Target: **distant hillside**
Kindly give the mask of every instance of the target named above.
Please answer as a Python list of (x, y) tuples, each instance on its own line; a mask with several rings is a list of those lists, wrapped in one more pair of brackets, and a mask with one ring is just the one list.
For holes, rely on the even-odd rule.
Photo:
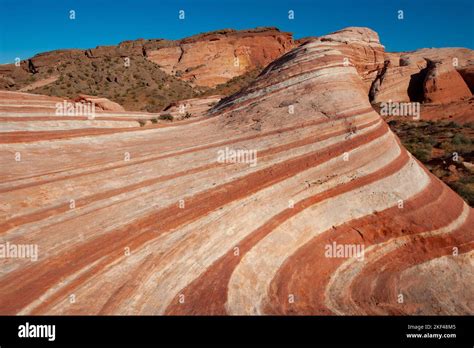
[(46, 52), (20, 62), (19, 67), (12, 64), (0, 65), (0, 89), (27, 91), (33, 93), (72, 98), (81, 93), (106, 97), (122, 105), (128, 110), (159, 111), (171, 103), (183, 99), (193, 98), (201, 95), (232, 94), (247, 84), (269, 63), (295, 46), (291, 34), (281, 32), (275, 28), (258, 28), (250, 30), (238, 31), (228, 29), (197, 35), (181, 40), (173, 41), (160, 39), (125, 41), (116, 46), (100, 46), (94, 49), (82, 50), (75, 49)]

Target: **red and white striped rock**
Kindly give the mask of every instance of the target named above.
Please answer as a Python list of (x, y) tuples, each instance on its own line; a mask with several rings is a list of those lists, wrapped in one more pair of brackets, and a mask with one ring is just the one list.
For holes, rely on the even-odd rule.
[(163, 109), (162, 113), (168, 113), (179, 119), (184, 118), (199, 116), (203, 116), (211, 107), (218, 103), (224, 96), (218, 95), (214, 95), (206, 97), (198, 98), (194, 98), (182, 100), (172, 103)]
[[(199, 117), (186, 121), (127, 130), (107, 129), (107, 133), (72, 135), (69, 130), (60, 137), (41, 138), (35, 131), (0, 139), (1, 241), (13, 244), (38, 244), (38, 260), (0, 258), (0, 314), (432, 314), (472, 314), (472, 262), (474, 213), (460, 197), (432, 175), (408, 153), (369, 103), (366, 80), (370, 65), (377, 65), (379, 60), (366, 58), (361, 52), (379, 52), (380, 46), (366, 29), (349, 28), (350, 39), (344, 31), (308, 42), (272, 62), (248, 89), (223, 100), (211, 110), (211, 117)], [(364, 246), (364, 259), (326, 257), (325, 248), (333, 243)], [(219, 161), (220, 152), (228, 149), (256, 151), (256, 162)], [(455, 289), (442, 283), (447, 270), (451, 281), (464, 280)], [(417, 280), (416, 273), (431, 281)], [(14, 161), (19, 152), (22, 160)], [(29, 95), (18, 96), (28, 101)]]
[[(83, 136), (89, 134), (108, 134), (112, 132), (125, 131), (140, 125), (140, 121), (159, 117), (159, 114), (140, 112), (125, 112), (121, 106), (106, 99), (93, 96), (80, 97), (77, 101), (48, 96), (19, 92), (0, 91), (0, 119), (1, 125), (0, 132), (3, 142), (8, 143), (12, 142), (16, 143), (67, 138), (73, 136)], [(87, 101), (97, 103), (93, 110), (95, 114), (83, 112), (67, 114), (68, 106)], [(93, 111), (91, 107), (83, 109), (81, 111)], [(113, 111), (104, 109), (117, 109), (123, 111)]]

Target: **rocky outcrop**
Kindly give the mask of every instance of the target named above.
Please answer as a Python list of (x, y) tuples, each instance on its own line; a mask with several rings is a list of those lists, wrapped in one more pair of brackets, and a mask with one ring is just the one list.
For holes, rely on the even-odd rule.
[(81, 94), (74, 100), (77, 102), (90, 102), (95, 104), (95, 107), (101, 110), (108, 111), (117, 111), (122, 112), (126, 110), (119, 104), (114, 102), (113, 102), (106, 98)]
[(163, 39), (139, 39), (133, 40), (124, 41), (115, 46), (98, 46), (95, 48), (89, 49), (84, 52), (87, 57), (92, 59), (105, 57), (110, 58), (120, 58), (136, 56), (146, 56), (149, 51), (165, 47), (176, 45), (175, 41)]
[(11, 78), (6, 76), (0, 75), (0, 89), (7, 89), (12, 87), (15, 85), (15, 81)]
[[(458, 90), (464, 91), (466, 82), (471, 87), (472, 81), (470, 72), (473, 65), (474, 67), (474, 51), (463, 48), (434, 48), (432, 49), (423, 49), (412, 52), (392, 53), (386, 53), (385, 58), (385, 68), (379, 72), (371, 87), (370, 94), (371, 100), (375, 103), (391, 101), (404, 102), (412, 101), (423, 102), (429, 102), (430, 98), (425, 98), (424, 91), (424, 82), (429, 69), (428, 64), (429, 61), (436, 61), (443, 65), (444, 69), (457, 70), (465, 80), (454, 77), (454, 81), (450, 85)], [(452, 76), (457, 76), (456, 72), (451, 72)], [(467, 94), (457, 91), (462, 96)], [(454, 82), (458, 86), (453, 86)]]
[(393, 56), (386, 60), (384, 68), (380, 71), (371, 86), (370, 93), (371, 100), (375, 103), (384, 102), (391, 100), (401, 102), (418, 101), (422, 101), (423, 96), (421, 88), (422, 88), (423, 76), (421, 76), (420, 72), (423, 68), (415, 64), (407, 66), (397, 66)]
[(53, 69), (61, 63), (61, 62), (68, 61), (75, 59), (84, 59), (84, 50), (74, 49), (72, 50), (57, 50), (38, 54), (22, 63), (30, 73), (37, 74), (35, 73), (43, 72), (49, 69)]
[[(31, 74), (41, 73), (43, 78), (49, 77), (43, 75), (60, 73), (58, 66), (63, 63), (77, 64), (78, 61), (93, 61), (97, 59), (103, 59), (130, 58), (136, 56), (146, 57), (151, 61), (159, 65), (162, 70), (185, 81), (191, 82), (197, 86), (213, 87), (257, 68), (262, 68), (295, 46), (290, 33), (281, 32), (275, 28), (258, 28), (256, 29), (238, 31), (230, 29), (201, 34), (175, 41), (159, 39), (125, 41), (115, 46), (99, 46), (95, 48), (86, 50), (72, 49), (59, 50), (42, 53), (31, 58), (21, 61), (20, 67), (10, 64), (0, 66), (0, 73), (21, 83), (23, 88)], [(22, 76), (18, 75), (18, 70), (22, 70)]]
[[(406, 151), (369, 102), (365, 78), (380, 60), (368, 58), (381, 49), (370, 30), (352, 28), (305, 43), (272, 62), (248, 88), (214, 105), (210, 117), (129, 129), (65, 131), (58, 127), (49, 131), (49, 141), (37, 131), (14, 132), (0, 136), (0, 190), (2, 194), (0, 236), (11, 245), (26, 243), (38, 246), (38, 259), (0, 258), (0, 314), (457, 314), (472, 314), (472, 262), (474, 213), (459, 196), (432, 175)], [(23, 113), (17, 102), (10, 105), (9, 117)], [(448, 284), (439, 281), (449, 275)], [(76, 302), (68, 301), (74, 293)]]
[(224, 96), (218, 95), (206, 96), (208, 97), (186, 99), (171, 103), (163, 109), (162, 114), (170, 114), (179, 119), (201, 116), (205, 115), (208, 110), (213, 106), (218, 103)]
[[(474, 89), (473, 75), (474, 55), (471, 49), (457, 48), (423, 49), (411, 52), (391, 53), (385, 52), (376, 32), (365, 28), (350, 27), (323, 37), (308, 37), (293, 41), (290, 33), (281, 32), (275, 28), (261, 28), (239, 31), (227, 29), (192, 36), (181, 40), (143, 39), (125, 41), (115, 46), (101, 46), (86, 50), (60, 50), (42, 53), (21, 62), (19, 67), (12, 65), (0, 65), (0, 88), (58, 95), (71, 84), (73, 89), (68, 97), (72, 97), (78, 93), (95, 93), (118, 101), (128, 109), (158, 111), (171, 102), (190, 97), (240, 76), (260, 70), (292, 48), (312, 42), (319, 42), (329, 49), (337, 47), (342, 56), (343, 64), (354, 66), (361, 77), (366, 91), (373, 104), (390, 101), (431, 103), (432, 96), (425, 96), (425, 80), (428, 73), (427, 61), (438, 61), (445, 67), (453, 66), (450, 75), (454, 76), (449, 88), (456, 91), (440, 103), (463, 101), (465, 96), (465, 84), (469, 87), (471, 94)], [(85, 90), (76, 90), (76, 86), (89, 86), (91, 75), (96, 87)], [(125, 92), (131, 87), (144, 98), (132, 97)], [(128, 74), (124, 70), (125, 58), (129, 58)], [(150, 99), (153, 92), (157, 95), (154, 101)], [(215, 94), (227, 93), (216, 89)], [(176, 90), (174, 97), (168, 89)], [(456, 70), (462, 79), (457, 77)]]
[(355, 66), (363, 81), (368, 93), (373, 81), (379, 72), (384, 66), (384, 47), (380, 42), (378, 34), (372, 30), (367, 28), (353, 27), (349, 27), (344, 29), (320, 38), (304, 38), (297, 41), (300, 46), (312, 42), (319, 42), (323, 43), (328, 47), (337, 46), (337, 50), (342, 54), (343, 64), (346, 66), (351, 65)]
[(200, 35), (184, 39), (171, 46), (147, 51), (147, 58), (159, 65), (166, 72), (198, 86), (214, 87), (244, 73), (259, 67), (264, 67), (277, 58), (294, 47), (293, 39), (291, 34), (282, 32), (275, 28), (264, 28), (255, 30), (239, 31), (227, 30)]
[(467, 65), (462, 67), (456, 70), (460, 73), (460, 74), (472, 93), (474, 93), (474, 64), (470, 64), (472, 65)]
[(471, 97), (471, 92), (461, 76), (451, 64), (438, 61), (428, 61), (427, 73), (423, 83), (424, 101), (430, 103), (446, 103)]

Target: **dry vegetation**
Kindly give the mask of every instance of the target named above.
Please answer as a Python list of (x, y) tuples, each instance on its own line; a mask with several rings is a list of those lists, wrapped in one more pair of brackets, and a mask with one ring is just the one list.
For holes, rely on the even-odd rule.
[(472, 206), (474, 206), (474, 173), (468, 163), (474, 162), (474, 123), (467, 123), (463, 125), (450, 121), (414, 121), (392, 120), (388, 124), (394, 132), (398, 135), (405, 147), (433, 173), (447, 184), (460, 195)]
[(214, 89), (210, 89), (203, 93), (204, 96), (217, 95), (223, 95), (228, 96), (235, 93), (248, 86), (260, 73), (264, 69), (258, 68), (247, 72), (239, 76), (233, 78), (225, 83), (217, 85)]
[(51, 84), (29, 91), (33, 93), (70, 98), (75, 98), (79, 93), (105, 97), (122, 105), (126, 110), (156, 112), (161, 111), (172, 102), (195, 97), (215, 95), (230, 95), (246, 87), (260, 73), (261, 69), (256, 69), (246, 73), (214, 88), (196, 87), (164, 72), (154, 63), (141, 56), (131, 56), (129, 67), (125, 67), (123, 58), (115, 57), (103, 57), (92, 59), (77, 58), (64, 61), (59, 65), (35, 74), (25, 74), (16, 78), (17, 83), (13, 89), (18, 89), (39, 80), (45, 79), (51, 76), (59, 76), (58, 80)]
[[(34, 93), (65, 97), (73, 97), (80, 93), (102, 96), (119, 103), (128, 110), (139, 110), (153, 112), (159, 111), (171, 102), (182, 99), (195, 97), (200, 92), (189, 84), (165, 73), (159, 69), (157, 65), (149, 61), (145, 57), (133, 56), (130, 60), (130, 66), (126, 67), (122, 58), (103, 57), (90, 60), (77, 59), (66, 61), (56, 68), (60, 75), (57, 81), (49, 85), (35, 89)], [(51, 75), (55, 72), (50, 67)]]

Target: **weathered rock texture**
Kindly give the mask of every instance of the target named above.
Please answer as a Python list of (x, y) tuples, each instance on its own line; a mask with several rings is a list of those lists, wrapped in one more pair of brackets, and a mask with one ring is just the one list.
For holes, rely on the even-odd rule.
[(257, 68), (262, 68), (286, 52), (295, 47), (291, 33), (281, 32), (275, 28), (258, 28), (256, 29), (238, 31), (230, 29), (201, 34), (175, 41), (161, 39), (125, 41), (116, 46), (99, 46), (93, 49), (81, 50), (76, 49), (66, 50), (57, 50), (39, 54), (29, 59), (21, 61), (20, 68), (12, 64), (0, 65), (0, 87), (14, 86), (15, 80), (23, 83), (33, 74), (57, 73), (56, 69), (64, 62), (72, 63), (93, 61), (99, 59), (130, 58), (136, 56), (143, 56), (156, 64), (167, 73), (198, 86), (212, 87)]
[(169, 104), (163, 111), (162, 113), (168, 113), (172, 115), (176, 118), (188, 118), (198, 116), (202, 116), (213, 106), (218, 103), (224, 96), (216, 95), (206, 97), (186, 99)]
[[(160, 114), (137, 112), (124, 112), (121, 106), (104, 98), (83, 95), (73, 100), (27, 93), (4, 91), (0, 91), (0, 116), (1, 124), (0, 133), (3, 143), (17, 143), (50, 140), (91, 135), (108, 134), (133, 130), (143, 122), (158, 118)], [(92, 109), (82, 108), (80, 114), (76, 114), (73, 108), (73, 114), (68, 114), (70, 105), (74, 105), (81, 102), (84, 106), (94, 104), (95, 115), (88, 113)], [(164, 126), (157, 123), (156, 127)]]
[[(453, 94), (445, 92), (439, 101), (440, 103), (458, 100), (472, 94), (466, 92), (466, 86), (472, 90), (472, 67), (474, 67), (474, 51), (463, 48), (442, 48), (438, 49), (422, 49), (414, 52), (386, 53), (384, 68), (380, 70), (372, 85), (370, 92), (371, 100), (376, 103), (389, 101), (406, 102), (412, 101), (432, 103), (434, 95), (425, 95), (433, 93), (433, 88), (438, 90), (435, 86), (427, 87), (429, 91), (425, 89), (425, 80), (428, 74), (439, 74), (438, 70), (442, 67), (444, 77), (441, 78), (443, 89), (449, 88)], [(427, 62), (432, 62), (430, 66)]]
[(281, 32), (274, 28), (264, 28), (260, 30), (238, 31), (226, 30), (187, 38), (177, 42), (174, 46), (147, 51), (147, 58), (156, 63), (166, 72), (199, 86), (214, 87), (246, 72), (260, 67), (264, 67), (277, 58), (294, 47), (293, 39), (290, 33)]
[(471, 95), (469, 88), (459, 73), (455, 69), (452, 64), (433, 61), (429, 61), (427, 68), (428, 71), (423, 83), (424, 101), (430, 103), (446, 103), (462, 99), (469, 98)]
[(77, 102), (87, 102), (94, 103), (98, 109), (105, 111), (117, 111), (121, 112), (126, 110), (123, 107), (117, 103), (111, 101), (106, 98), (99, 97), (82, 94), (81, 94), (74, 100)]
[[(3, 243), (38, 245), (38, 261), (10, 258), (0, 259), (0, 314), (439, 314), (473, 314), (473, 234), (474, 212), (454, 192), (432, 175), (408, 153), (369, 103), (366, 78), (376, 64), (380, 45), (370, 30), (352, 28), (308, 42), (271, 63), (250, 87), (212, 107), (211, 117), (127, 130), (103, 129), (109, 132), (77, 134), (59, 129), (49, 131), (63, 136), (46, 141), (34, 131), (12, 133), (10, 138), (1, 137), (0, 190), (2, 194), (0, 236)], [(326, 248), (334, 244), (364, 247), (363, 260), (344, 254), (340, 257), (329, 257)], [(225, 158), (220, 157), (231, 150), (256, 151), (256, 157)], [(25, 111), (17, 100), (3, 107), (20, 119)], [(40, 99), (29, 106), (41, 113)], [(20, 95), (26, 105), (30, 95)], [(15, 161), (15, 153), (21, 153), (21, 161)]]

